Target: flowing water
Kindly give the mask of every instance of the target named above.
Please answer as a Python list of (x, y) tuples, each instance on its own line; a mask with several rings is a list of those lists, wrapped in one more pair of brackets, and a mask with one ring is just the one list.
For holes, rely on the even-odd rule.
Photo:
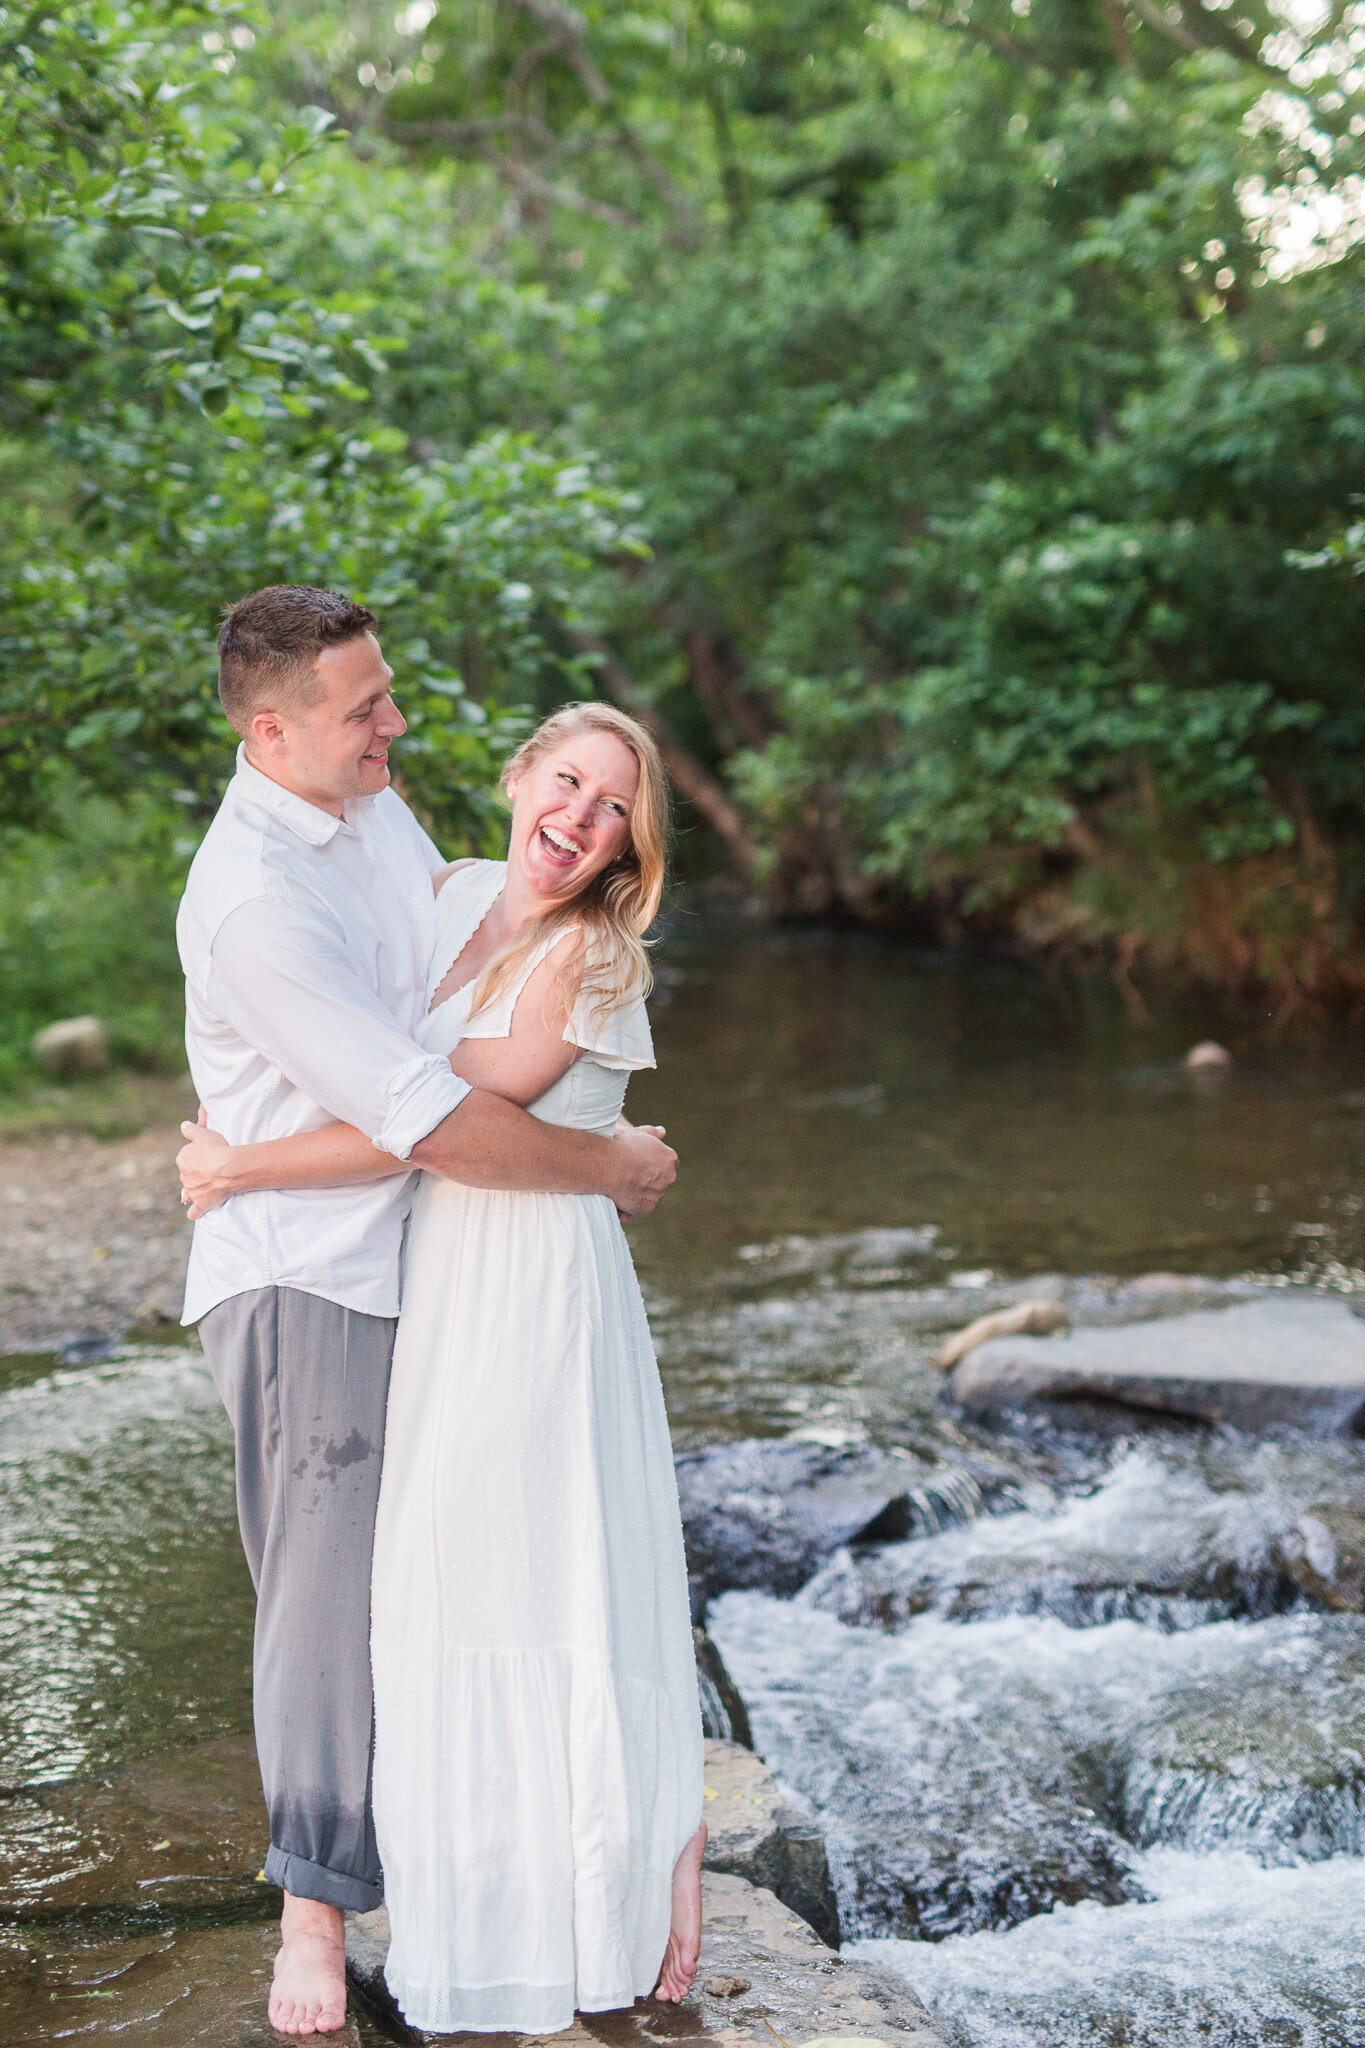
[[(636, 1086), (632, 1113), (665, 1122), (685, 1161), (674, 1196), (635, 1236), (680, 1448), (754, 1437), (884, 1445), (938, 1475), (918, 1540), (836, 1556), (792, 1599), (735, 1591), (713, 1600), (710, 1625), (751, 1708), (758, 1745), (827, 1826), (848, 1938), (903, 1970), (963, 2043), (986, 2048), (1268, 2043), (1341, 2048), (1365, 2038), (1365, 1617), (1324, 1611), (1302, 1566), (1365, 1512), (1365, 1460), (1354, 1446), (1153, 1430), (1128, 1437), (992, 1437), (945, 1410), (928, 1359), (943, 1333), (1028, 1285), (1062, 1290), (1082, 1322), (1151, 1314), (1172, 1301), (1127, 1282), (1156, 1270), (1198, 1277), (1213, 1301), (1234, 1281), (1365, 1289), (1365, 1062), (1348, 1046), (1242, 1047), (1231, 1075), (1198, 1085), (1178, 1067), (1184, 1046), (1217, 1026), (1191, 1009), (1138, 1028), (1104, 990), (1055, 986), (1015, 968), (922, 958), (887, 944), (694, 923), (667, 942), (655, 1015), (661, 1070)], [(264, 1847), (249, 1736), (250, 1587), (237, 1549), (227, 1429), (196, 1351), (172, 1346), (81, 1367), (28, 1358), (0, 1362), (0, 2040), (5, 2046), (118, 2031), (131, 2041), (189, 2041), (196, 1985), (255, 1981), (276, 1896), (254, 1878)]]

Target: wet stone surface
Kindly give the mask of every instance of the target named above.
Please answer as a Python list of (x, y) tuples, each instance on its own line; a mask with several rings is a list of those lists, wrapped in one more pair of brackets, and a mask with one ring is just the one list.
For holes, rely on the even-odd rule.
[(802, 1440), (759, 1440), (735, 1443), (680, 1457), (677, 1468), (689, 1564), (704, 1599), (731, 1588), (761, 1587), (781, 1596), (795, 1592), (839, 1547), (893, 1542), (975, 1518), (989, 1503), (1016, 1502), (1032, 1483), (1025, 1474), (969, 1453), (950, 1463), (935, 1451), (919, 1452), (906, 1446), (828, 1445)]
[(1122, 1407), (1253, 1430), (1296, 1428), (1323, 1435), (1356, 1436), (1365, 1417), (1365, 1323), (1344, 1299), (1285, 1292), (1262, 1300), (1125, 1327), (1112, 1327), (1051, 1338), (1022, 1336), (994, 1338), (971, 1352), (952, 1372), (953, 1395), (971, 1412), (985, 1413), (1025, 1402), (1109, 1402)]
[(707, 1870), (738, 1876), (772, 1893), (834, 1949), (840, 1945), (838, 1910), (823, 1833), (816, 1823), (784, 1799), (768, 1766), (748, 1750), (730, 1742), (707, 1741), (703, 1814), (709, 1831), (704, 1861)]
[[(920, 2002), (898, 1974), (880, 1965), (845, 1962), (772, 1894), (735, 1875), (703, 1873), (704, 1935), (696, 1988), (679, 2007), (641, 1999), (631, 2011), (578, 2016), (572, 2029), (546, 2038), (578, 2048), (595, 2041), (612, 2048), (641, 2048), (651, 2042), (709, 2037), (730, 2048), (772, 2043), (770, 2028), (792, 2045), (827, 2036), (848, 2036), (894, 2048), (945, 2048), (943, 2037)], [(393, 2007), (381, 1975), (388, 1941), (387, 1917), (382, 1908), (377, 1913), (349, 1917), (348, 1970), (354, 1986), (373, 2014), (384, 2018), (392, 2038), (410, 2041), (527, 2042), (536, 2036), (426, 2035), (406, 2028)]]

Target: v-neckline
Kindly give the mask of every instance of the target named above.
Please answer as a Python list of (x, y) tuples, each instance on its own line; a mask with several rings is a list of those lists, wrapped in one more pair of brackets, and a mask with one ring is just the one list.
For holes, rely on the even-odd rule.
[(503, 872), (496, 891), (478, 915), (477, 920), (466, 930), (457, 950), (450, 960), (433, 992), (425, 1016), (429, 1019), (478, 979), (479, 970), (444, 995), (440, 993), (449, 977), (482, 929), (493, 909), (504, 893), (506, 877), (505, 864), (493, 864), (503, 866)]

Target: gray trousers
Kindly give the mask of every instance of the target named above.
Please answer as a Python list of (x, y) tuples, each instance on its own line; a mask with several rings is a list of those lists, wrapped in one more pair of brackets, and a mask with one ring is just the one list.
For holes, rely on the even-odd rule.
[(235, 1431), (238, 1523), (257, 1594), (253, 1684), (256, 1742), (271, 1827), (265, 1876), (286, 1891), (347, 1909), (367, 1910), (380, 1903), (379, 1866), (370, 1805), (373, 1709), (369, 1648), (371, 1561), (395, 1320), (373, 1317), (297, 1290), (273, 1286), (230, 1297), (198, 1324), (204, 1352)]

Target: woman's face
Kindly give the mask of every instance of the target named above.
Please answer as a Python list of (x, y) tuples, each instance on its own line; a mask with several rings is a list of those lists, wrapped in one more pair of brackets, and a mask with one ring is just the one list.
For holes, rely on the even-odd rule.
[(629, 842), (631, 813), (640, 770), (633, 752), (611, 733), (588, 730), (573, 736), (537, 757), (507, 786), (513, 805), (509, 864), (539, 897), (559, 899), (576, 894), (617, 857)]

